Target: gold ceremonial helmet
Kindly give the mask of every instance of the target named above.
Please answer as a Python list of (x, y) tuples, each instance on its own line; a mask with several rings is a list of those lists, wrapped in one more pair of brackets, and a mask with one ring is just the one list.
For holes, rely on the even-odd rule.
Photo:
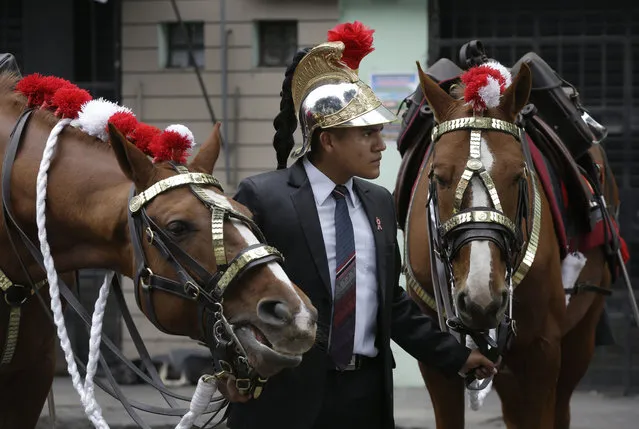
[(347, 66), (341, 59), (346, 45), (340, 41), (321, 43), (309, 51), (297, 65), (292, 80), (292, 97), (302, 131), (303, 139), (302, 146), (296, 149), (291, 156), (295, 158), (301, 157), (309, 150), (314, 129), (342, 128), (384, 124), (395, 120), (396, 116), (385, 107), (369, 86), (360, 80), (357, 72)]

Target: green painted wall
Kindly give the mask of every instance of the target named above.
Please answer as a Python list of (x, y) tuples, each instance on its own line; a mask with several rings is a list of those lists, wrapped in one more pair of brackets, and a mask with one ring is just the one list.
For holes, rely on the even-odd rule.
[[(370, 85), (372, 73), (416, 73), (415, 61), (419, 61), (425, 67), (427, 51), (427, 0), (340, 0), (340, 22), (350, 22), (357, 20), (374, 29), (374, 44), (375, 50), (362, 61), (359, 71), (361, 79)], [(393, 343), (393, 350), (397, 365), (394, 373), (396, 386), (423, 386), (423, 382), (415, 359)], [(400, 162), (400, 157), (395, 141), (387, 141), (387, 148), (383, 155), (380, 177), (375, 182), (393, 191)], [(403, 248), (403, 237), (401, 231), (398, 235), (398, 242)], [(401, 282), (405, 288), (404, 278)], [(409, 95), (409, 90), (404, 96)]]

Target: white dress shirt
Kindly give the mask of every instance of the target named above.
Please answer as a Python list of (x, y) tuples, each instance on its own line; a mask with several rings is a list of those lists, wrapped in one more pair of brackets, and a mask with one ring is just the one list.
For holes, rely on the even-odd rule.
[[(349, 192), (346, 199), (349, 213), (353, 225), (356, 256), (356, 315), (353, 353), (373, 357), (379, 352), (375, 346), (376, 325), (378, 306), (378, 292), (375, 244), (372, 230), (362, 203), (353, 189), (353, 178), (344, 184)], [(331, 194), (336, 185), (333, 181), (318, 169), (305, 157), (303, 162), (314, 196), (321, 226), (328, 264), (331, 289), (334, 296), (335, 284), (336, 258), (335, 211), (335, 201)]]

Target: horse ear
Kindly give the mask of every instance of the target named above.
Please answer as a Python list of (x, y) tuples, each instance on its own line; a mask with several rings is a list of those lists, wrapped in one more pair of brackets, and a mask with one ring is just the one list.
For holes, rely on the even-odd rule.
[(110, 142), (115, 154), (120, 167), (128, 179), (134, 183), (138, 191), (146, 189), (154, 177), (155, 167), (149, 158), (139, 149), (127, 140), (125, 136), (110, 122), (108, 127)]
[(499, 107), (501, 110), (509, 116), (511, 121), (514, 121), (518, 114), (528, 101), (532, 84), (532, 77), (530, 69), (527, 64), (522, 63), (519, 71), (508, 88), (503, 93)]
[(423, 93), (434, 114), (435, 119), (437, 122), (441, 122), (444, 114), (448, 111), (451, 104), (456, 100), (452, 97), (427, 75), (423, 71), (418, 60), (417, 65), (420, 84)]
[(221, 138), (219, 129), (222, 123), (218, 122), (214, 126), (214, 128), (211, 134), (208, 138), (202, 145), (197, 153), (189, 165), (189, 169), (193, 171), (197, 171), (208, 174), (211, 174), (213, 170), (219, 155), (221, 146)]

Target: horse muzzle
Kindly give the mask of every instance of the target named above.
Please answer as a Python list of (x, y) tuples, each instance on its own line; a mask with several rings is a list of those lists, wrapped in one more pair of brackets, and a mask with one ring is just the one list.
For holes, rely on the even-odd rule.
[(496, 328), (504, 317), (508, 304), (508, 291), (504, 288), (501, 292), (495, 293), (491, 291), (491, 300), (485, 305), (478, 300), (473, 298), (466, 289), (461, 291), (456, 294), (455, 299), (458, 315), (464, 325), (470, 329), (477, 330), (487, 330)]

